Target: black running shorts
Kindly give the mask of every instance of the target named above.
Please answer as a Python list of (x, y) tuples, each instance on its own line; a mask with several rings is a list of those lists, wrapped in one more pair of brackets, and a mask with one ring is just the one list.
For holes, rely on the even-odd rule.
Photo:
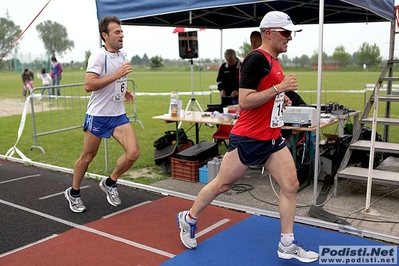
[(286, 146), (285, 140), (281, 136), (277, 139), (263, 141), (261, 140), (257, 140), (243, 136), (238, 136), (230, 133), (228, 152), (232, 151), (237, 148), (238, 150), (239, 157), (242, 163), (249, 166), (252, 165), (262, 165), (266, 162), (270, 155), (275, 152), (280, 150)]

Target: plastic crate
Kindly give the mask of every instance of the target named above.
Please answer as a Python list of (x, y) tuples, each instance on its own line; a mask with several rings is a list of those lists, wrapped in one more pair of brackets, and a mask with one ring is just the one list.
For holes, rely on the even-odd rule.
[(208, 167), (209, 166), (205, 165), (199, 168), (199, 182), (202, 183), (207, 184), (208, 182)]
[(192, 182), (198, 182), (199, 180), (199, 176), (198, 169), (201, 167), (206, 164), (206, 162), (192, 161), (176, 158), (172, 157), (171, 160), (171, 174), (172, 178)]

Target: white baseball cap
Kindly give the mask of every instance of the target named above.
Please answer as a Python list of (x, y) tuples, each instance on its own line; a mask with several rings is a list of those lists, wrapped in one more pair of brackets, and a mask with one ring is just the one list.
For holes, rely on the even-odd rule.
[(294, 25), (291, 19), (286, 13), (279, 11), (269, 11), (263, 18), (261, 22), (259, 27), (260, 29), (271, 28), (282, 28), (289, 31), (296, 32), (302, 31), (302, 28), (298, 27), (299, 26)]

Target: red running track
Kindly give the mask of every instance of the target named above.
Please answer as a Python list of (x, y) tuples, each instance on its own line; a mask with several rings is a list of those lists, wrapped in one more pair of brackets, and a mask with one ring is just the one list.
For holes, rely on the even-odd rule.
[[(180, 241), (179, 232), (175, 217), (178, 212), (191, 207), (192, 201), (177, 198), (169, 196), (137, 206), (84, 225), (78, 225), (74, 228), (61, 234), (23, 248), (0, 258), (0, 265), (124, 265), (158, 265), (187, 250)], [(214, 206), (208, 206), (199, 217), (198, 242), (203, 241), (250, 216), (251, 215)]]

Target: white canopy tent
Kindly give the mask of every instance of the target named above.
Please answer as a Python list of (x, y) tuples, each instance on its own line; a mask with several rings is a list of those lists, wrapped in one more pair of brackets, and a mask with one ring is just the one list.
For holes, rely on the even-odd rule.
[[(395, 9), (394, 0), (269, 0), (258, 1), (250, 0), (171, 0), (166, 4), (161, 0), (148, 1), (144, 0), (120, 0), (116, 5), (114, 0), (96, 0), (98, 20), (107, 15), (114, 15), (120, 18), (125, 25), (167, 26), (172, 27), (186, 27), (220, 29), (258, 27), (260, 21), (267, 12), (274, 10), (287, 12), (296, 24), (319, 24), (319, 45), (318, 68), (317, 97), (317, 112), (320, 118), (322, 89), (322, 59), (324, 27), (324, 23), (339, 23), (370, 22), (391, 21), (391, 31), (394, 32)], [(318, 120), (316, 136), (316, 149), (314, 179), (314, 190), (313, 203), (316, 204), (319, 155), (319, 147), (320, 124)], [(389, 59), (393, 59), (393, 41), (394, 35), (392, 32)]]

